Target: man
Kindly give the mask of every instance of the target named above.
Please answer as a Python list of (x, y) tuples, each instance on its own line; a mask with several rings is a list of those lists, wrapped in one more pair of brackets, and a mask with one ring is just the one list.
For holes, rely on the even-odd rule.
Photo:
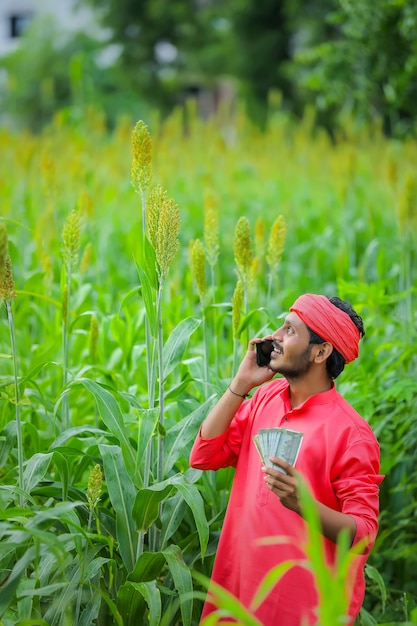
[[(268, 337), (274, 341), (269, 366), (257, 366), (255, 347), (262, 340), (256, 337), (250, 341), (248, 351), (229, 387), (204, 421), (191, 452), (190, 461), (191, 467), (214, 470), (229, 466), (237, 467), (211, 578), (238, 598), (247, 608), (266, 573), (284, 561), (305, 559), (303, 548), (306, 532), (297, 490), (297, 473), (301, 474), (316, 502), (322, 529), (327, 565), (334, 565), (338, 534), (346, 528), (353, 545), (363, 540), (365, 547), (355, 561), (348, 583), (349, 605), (349, 624), (353, 624), (362, 604), (365, 587), (363, 569), (377, 532), (380, 476), (379, 445), (369, 426), (337, 391), (333, 381), (348, 363), (358, 357), (358, 342), (364, 334), (363, 322), (347, 301), (307, 293), (297, 299), (281, 327)], [(264, 626), (311, 626), (316, 624), (318, 597), (312, 573), (301, 565), (295, 565), (281, 577), (277, 584), (254, 614)], [(304, 433), (295, 467), (276, 457), (271, 458), (277, 468), (263, 467), (253, 439), (261, 428), (283, 427)], [(203, 610), (203, 618), (216, 608), (207, 601)], [(251, 398), (246, 400), (248, 392), (260, 385)], [(275, 543), (260, 540), (272, 537), (281, 539)], [(278, 372), (282, 377), (271, 380)]]

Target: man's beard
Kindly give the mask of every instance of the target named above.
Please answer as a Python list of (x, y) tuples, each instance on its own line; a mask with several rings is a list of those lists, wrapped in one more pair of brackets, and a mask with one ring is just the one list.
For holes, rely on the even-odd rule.
[(270, 362), (269, 366), (274, 372), (282, 374), (285, 378), (294, 380), (299, 378), (306, 374), (312, 366), (312, 362), (310, 360), (312, 345), (308, 345), (304, 351), (297, 356), (293, 356), (292, 360), (287, 363), (279, 364), (275, 365), (273, 361)]

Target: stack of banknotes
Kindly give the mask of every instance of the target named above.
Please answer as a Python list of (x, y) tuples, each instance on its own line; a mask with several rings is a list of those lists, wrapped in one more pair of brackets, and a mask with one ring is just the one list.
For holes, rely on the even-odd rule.
[(303, 433), (294, 430), (283, 428), (268, 428), (264, 429), (260, 429), (253, 439), (262, 461), (263, 466), (283, 470), (271, 462), (270, 457), (278, 457), (284, 460), (294, 466), (300, 449), (303, 437)]

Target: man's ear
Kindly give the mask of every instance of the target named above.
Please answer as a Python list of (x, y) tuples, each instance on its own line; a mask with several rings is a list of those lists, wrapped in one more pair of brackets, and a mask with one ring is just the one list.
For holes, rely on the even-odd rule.
[(333, 346), (331, 343), (327, 342), (323, 342), (323, 343), (315, 345), (316, 351), (314, 362), (319, 363), (321, 363), (325, 361), (332, 354), (333, 350)]

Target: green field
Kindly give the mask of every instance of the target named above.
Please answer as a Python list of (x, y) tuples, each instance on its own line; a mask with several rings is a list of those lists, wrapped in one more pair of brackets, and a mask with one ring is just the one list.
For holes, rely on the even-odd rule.
[[(367, 567), (367, 593), (359, 624), (417, 624), (416, 423), (417, 142), (386, 140), (378, 126), (358, 128), (348, 121), (338, 137), (315, 130), (312, 110), (296, 125), (280, 110), (272, 111), (266, 132), (256, 131), (242, 111), (201, 121), (190, 104), (162, 122), (155, 116), (144, 125), (122, 118), (113, 132), (106, 131), (100, 111), (91, 108), (77, 124), (62, 111), (40, 136), (0, 128), (1, 251), (4, 268), (7, 235), (13, 278), (1, 271), (3, 307), (0, 333), (0, 625), (197, 625), (205, 576), (209, 576), (232, 477), (231, 470), (203, 474), (188, 467), (188, 453), (203, 417), (226, 387), (246, 348), (248, 338), (278, 327), (280, 318), (300, 293), (311, 292), (348, 299), (364, 319), (366, 333), (358, 360), (345, 369), (336, 387), (371, 424), (381, 444), (382, 470), (380, 532)], [(324, 596), (321, 626), (334, 626), (336, 613), (327, 611)], [(312, 555), (314, 569), (322, 577), (325, 569)], [(332, 596), (342, 598), (340, 581), (336, 581)], [(142, 132), (132, 151), (132, 131)]]

